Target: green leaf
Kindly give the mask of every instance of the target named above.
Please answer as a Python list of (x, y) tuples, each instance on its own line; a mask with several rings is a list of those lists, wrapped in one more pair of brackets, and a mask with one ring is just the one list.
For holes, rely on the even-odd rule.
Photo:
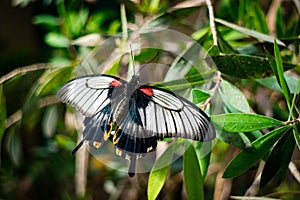
[(279, 138), (287, 132), (291, 127), (292, 126), (283, 126), (268, 133), (261, 137), (257, 139), (252, 143), (254, 148), (250, 151), (248, 150), (244, 150), (239, 153), (229, 164), (226, 169), (223, 175), (223, 178), (232, 178), (238, 176), (243, 173), (247, 170), (259, 160), (263, 157)]
[[(256, 81), (261, 84), (273, 90), (276, 90), (280, 92), (283, 92), (280, 86), (277, 81), (276, 77), (275, 76), (271, 76), (273, 77), (270, 77), (262, 79), (257, 79)], [(289, 88), (291, 92), (291, 93), (298, 94), (300, 92), (300, 88), (297, 89), (297, 83), (299, 79), (298, 77), (298, 80), (294, 77), (288, 74), (284, 74), (284, 77)]]
[(33, 22), (34, 24), (39, 25), (45, 26), (51, 28), (60, 26), (59, 25), (59, 20), (57, 16), (45, 14), (40, 14), (42, 15), (35, 16), (33, 20)]
[(221, 34), (219, 34), (219, 36), (217, 38), (219, 47), (221, 52), (225, 54), (230, 54), (237, 53), (235, 49), (223, 38)]
[(148, 26), (153, 27), (168, 27), (173, 25), (179, 22), (185, 18), (190, 15), (197, 10), (199, 10), (199, 6), (195, 7), (182, 8), (178, 9), (167, 12), (155, 18), (149, 22)]
[(299, 150), (300, 150), (300, 139), (299, 132), (296, 126), (294, 126), (293, 129), (294, 138)]
[[(0, 85), (0, 112), (1, 110), (0, 115), (0, 154), (1, 156), (1, 152), (2, 146), (1, 148), (2, 140), (6, 127), (6, 104), (5, 99), (2, 88), (2, 85)], [(0, 166), (1, 164), (1, 157), (0, 159)]]
[[(173, 80), (153, 84), (154, 86), (167, 89), (175, 92), (186, 91), (186, 89), (192, 87), (201, 85), (207, 82), (209, 80), (204, 79), (204, 77), (200, 75), (198, 74), (200, 73), (196, 73), (191, 75), (186, 75), (185, 78)], [(205, 75), (213, 74), (214, 72), (212, 71)]]
[[(244, 34), (255, 38), (259, 40), (266, 41), (272, 43), (274, 42), (275, 38), (266, 34), (261, 33), (256, 31), (245, 28), (232, 23), (226, 21), (221, 19), (216, 18), (215, 20), (216, 22), (233, 29), (238, 31)], [(276, 38), (277, 43), (282, 46), (285, 46), (285, 44), (281, 41), (277, 39)]]
[(229, 82), (225, 80), (222, 80), (221, 85), (222, 92), (221, 93), (223, 101), (225, 105), (230, 112), (239, 112), (250, 113), (250, 107), (247, 100), (244, 95), (239, 89)]
[(198, 160), (194, 147), (192, 144), (187, 144), (188, 146), (185, 152), (183, 157), (184, 161), (184, 181), (188, 199), (193, 200), (204, 200), (203, 180), (202, 177)]
[(276, 27), (276, 33), (278, 38), (282, 38), (284, 33), (284, 24), (282, 16), (283, 16), (282, 13), (282, 7), (279, 5), (277, 9), (276, 16), (276, 21), (275, 19)]
[(42, 129), (45, 136), (49, 138), (53, 136), (55, 132), (57, 127), (56, 127), (58, 120), (58, 111), (56, 106), (48, 106), (50, 107), (46, 107), (44, 117), (43, 115), (42, 125)]
[[(256, 56), (240, 55), (236, 54), (234, 55), (225, 55), (213, 56), (206, 59), (206, 60), (210, 66), (215, 65), (218, 69), (218, 70), (224, 74), (235, 77), (243, 79), (258, 79), (269, 76), (273, 75), (273, 72), (266, 58)], [(284, 68), (284, 70), (288, 70), (297, 67), (297, 65), (287, 64), (283, 64)]]
[[(195, 150), (196, 148), (196, 152), (198, 159), (199, 163), (203, 181), (204, 181), (205, 178), (207, 173), (208, 169), (210, 163), (211, 151), (208, 152), (210, 153), (204, 152), (207, 153), (205, 156), (201, 155), (201, 150), (204, 149), (207, 151), (207, 149), (211, 149), (212, 148), (212, 144), (210, 143), (197, 142), (196, 145)], [(210, 145), (208, 146), (202, 147), (204, 146), (202, 145)]]
[(7, 151), (14, 165), (15, 164), (17, 166), (21, 164), (22, 156), (22, 143), (20, 135), (18, 131), (17, 132), (15, 127), (11, 127), (13, 128), (10, 128), (7, 134)]
[(208, 51), (207, 53), (207, 57), (208, 56), (212, 57), (210, 56), (216, 56), (220, 55), (220, 50), (218, 46), (214, 45), (215, 46), (211, 46)]
[(251, 6), (250, 10), (248, 14), (252, 17), (253, 17), (253, 21), (255, 29), (260, 32), (266, 34), (270, 33), (269, 32), (267, 24), (265, 15), (257, 1), (252, 1), (248, 4), (247, 4), (250, 8)]
[(232, 146), (243, 149), (247, 149), (251, 150), (252, 149), (252, 145), (251, 142), (248, 138), (244, 133), (234, 133), (226, 132), (222, 131), (218, 138), (219, 139), (224, 142), (231, 145)]
[(291, 119), (293, 116), (293, 111), (294, 107), (297, 111), (297, 108), (295, 106), (296, 99), (298, 92), (299, 94), (300, 84), (300, 78), (298, 78), (297, 84), (294, 90), (293, 89), (294, 93), (293, 98), (292, 97), (291, 107), (288, 119)]
[(62, 148), (66, 150), (71, 152), (74, 149), (75, 143), (71, 138), (65, 135), (59, 134), (58, 133), (55, 137), (55, 140), (58, 145)]
[(225, 114), (215, 115), (211, 116), (211, 119), (215, 126), (223, 128), (223, 131), (230, 132), (248, 132), (261, 129), (268, 128), (280, 125), (284, 125), (284, 122), (275, 119), (260, 115), (253, 114), (237, 113), (227, 113), (229, 114)]
[(287, 133), (282, 136), (276, 144), (268, 158), (266, 162), (261, 176), (260, 187), (261, 188), (265, 186), (276, 174), (277, 173), (284, 173), (287, 171), (289, 163), (290, 163), (292, 155), (294, 150), (295, 142), (293, 134), (293, 129), (290, 129)]
[(147, 194), (149, 200), (154, 200), (156, 199), (164, 184), (170, 168), (173, 157), (174, 152), (178, 149), (182, 142), (176, 141), (170, 144), (170, 145), (156, 161), (150, 173), (149, 177)]
[(195, 104), (200, 103), (206, 100), (210, 97), (210, 94), (200, 91), (202, 90), (196, 89), (192, 89), (193, 103)]
[(272, 198), (264, 196), (232, 196), (231, 194), (230, 198), (234, 200), (282, 200), (277, 198)]
[(36, 91), (37, 95), (44, 95), (57, 92), (59, 86), (70, 80), (74, 67), (72, 66), (69, 66), (65, 67), (57, 68), (53, 70), (49, 70), (44, 73), (39, 80), (40, 84), (38, 87)]
[(64, 35), (60, 33), (56, 32), (50, 32), (45, 35), (45, 41), (49, 46), (57, 48), (67, 48), (69, 46), (70, 42), (68, 38)]
[[(276, 73), (274, 67), (272, 67), (273, 70), (279, 83), (283, 91), (283, 93), (286, 99), (286, 102), (290, 110), (290, 94), (291, 94), (287, 85), (286, 81), (284, 77), (283, 71), (284, 71), (282, 62), (278, 45), (277, 44), (275, 40), (274, 43), (274, 50), (276, 65)], [(267, 57), (270, 58), (270, 57), (271, 56)], [(271, 63), (270, 64), (271, 66)]]

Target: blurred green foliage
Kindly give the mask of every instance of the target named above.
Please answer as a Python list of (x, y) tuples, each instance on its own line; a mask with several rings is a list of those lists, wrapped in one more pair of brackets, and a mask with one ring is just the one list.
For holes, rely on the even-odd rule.
[[(202, 2), (158, 0), (124, 1), (115, 1), (43, 0), (39, 5), (44, 12), (34, 17), (32, 23), (44, 31), (42, 42), (48, 46), (48, 62), (16, 69), (0, 78), (0, 140), (1, 144), (0, 199), (165, 199), (204, 199), (221, 198), (218, 184), (231, 188), (230, 195), (243, 196), (255, 178), (255, 172), (259, 169), (262, 174), (260, 189), (253, 195), (290, 199), (296, 199), (300, 191), (300, 184), (288, 170), (290, 161), (300, 167), (299, 158), (300, 140), (299, 136), (300, 78), (299, 62), (300, 10), (296, 1), (286, 1), (272, 5), (276, 1), (234, 0), (215, 1), (213, 5), (214, 10), (218, 45), (213, 46), (213, 35), (210, 27), (206, 4)], [(195, 103), (202, 103), (210, 99), (209, 104), (213, 103), (214, 99), (219, 99), (224, 114), (211, 116), (215, 126), (226, 123), (217, 143), (210, 154), (203, 158), (199, 156), (201, 143), (197, 142), (188, 148), (184, 156), (169, 166), (153, 170), (150, 174), (140, 174), (133, 179), (128, 179), (127, 174), (107, 168), (93, 157), (89, 157), (86, 190), (85, 194), (76, 194), (75, 178), (76, 170), (75, 156), (71, 156), (71, 151), (75, 147), (78, 134), (74, 124), (70, 122), (71, 110), (57, 100), (56, 93), (63, 84), (77, 75), (79, 67), (96, 46), (109, 37), (121, 32), (120, 46), (127, 40), (124, 28), (135, 29), (143, 26), (167, 28), (176, 30), (190, 36), (208, 52), (207, 62), (213, 61), (221, 74), (213, 94), (204, 93), (196, 87), (205, 83), (197, 70), (193, 69), (188, 70), (184, 78), (193, 88), (191, 95)], [(126, 65), (121, 57), (105, 70), (108, 74), (118, 75), (127, 70)], [(135, 55), (136, 62), (145, 63), (153, 58), (157, 52), (150, 49), (146, 49)], [(158, 83), (158, 86), (171, 88), (177, 91), (185, 90), (185, 85), (181, 79)], [(169, 160), (172, 154), (173, 143), (154, 166), (159, 166), (163, 159)], [(25, 7), (36, 3), (28, 0), (12, 1), (13, 6)], [(185, 65), (178, 59), (172, 66), (184, 69)], [(263, 169), (258, 168), (258, 160), (263, 160), (267, 163)], [(232, 179), (231, 185), (223, 181), (222, 176)], [(99, 55), (99, 59), (105, 60), (107, 55)], [(235, 158), (238, 149), (242, 149)]]

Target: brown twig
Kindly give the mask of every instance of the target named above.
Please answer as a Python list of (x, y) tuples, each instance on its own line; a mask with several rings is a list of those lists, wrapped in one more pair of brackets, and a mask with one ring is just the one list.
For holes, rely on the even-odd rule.
[(38, 70), (50, 68), (50, 66), (49, 64), (41, 63), (39, 64), (35, 64), (24, 67), (22, 67), (15, 69), (7, 74), (3, 75), (5, 76), (0, 77), (0, 84), (1, 84), (14, 77), (18, 75), (28, 73), (26, 72), (36, 71)]
[(248, 188), (245, 194), (245, 196), (256, 196), (258, 192), (260, 182), (261, 178), (262, 171), (264, 167), (265, 163), (264, 161), (260, 161), (258, 169), (254, 180), (250, 187)]
[(289, 165), (289, 169), (291, 173), (298, 182), (299, 184), (300, 182), (300, 174), (296, 166), (293, 162), (290, 162)]
[(216, 27), (214, 21), (215, 17), (214, 19), (214, 14), (213, 7), (211, 1), (212, 0), (206, 0), (206, 2), (208, 9), (209, 14), (210, 26), (212, 33), (213, 41), (213, 45), (217, 46), (218, 45), (217, 40), (217, 34)]

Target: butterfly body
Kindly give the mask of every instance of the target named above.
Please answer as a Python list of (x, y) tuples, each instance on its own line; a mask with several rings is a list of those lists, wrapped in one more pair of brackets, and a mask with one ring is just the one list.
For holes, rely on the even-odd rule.
[(115, 146), (116, 154), (130, 160), (129, 175), (133, 176), (135, 172), (135, 165), (136, 159), (143, 156), (147, 153), (155, 150), (157, 145), (157, 140), (169, 137), (179, 137), (202, 141), (208, 141), (215, 138), (215, 131), (206, 114), (194, 104), (170, 91), (147, 85), (141, 85), (140, 80), (138, 75), (133, 75), (131, 80), (127, 82), (118, 77), (102, 74), (79, 77), (70, 81), (62, 87), (58, 94), (59, 99), (63, 102), (67, 103), (79, 110), (85, 117), (84, 121), (83, 138), (73, 152), (75, 152), (80, 148), (84, 141), (88, 141), (91, 147), (101, 148), (107, 139), (111, 137), (112, 130), (116, 129), (111, 139)]

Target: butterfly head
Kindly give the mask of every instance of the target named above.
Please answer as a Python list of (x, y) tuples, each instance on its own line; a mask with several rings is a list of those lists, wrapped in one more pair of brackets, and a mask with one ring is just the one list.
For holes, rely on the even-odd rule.
[(131, 79), (129, 84), (129, 88), (130, 87), (135, 89), (138, 88), (140, 83), (140, 79), (139, 75), (135, 74), (134, 74)]

